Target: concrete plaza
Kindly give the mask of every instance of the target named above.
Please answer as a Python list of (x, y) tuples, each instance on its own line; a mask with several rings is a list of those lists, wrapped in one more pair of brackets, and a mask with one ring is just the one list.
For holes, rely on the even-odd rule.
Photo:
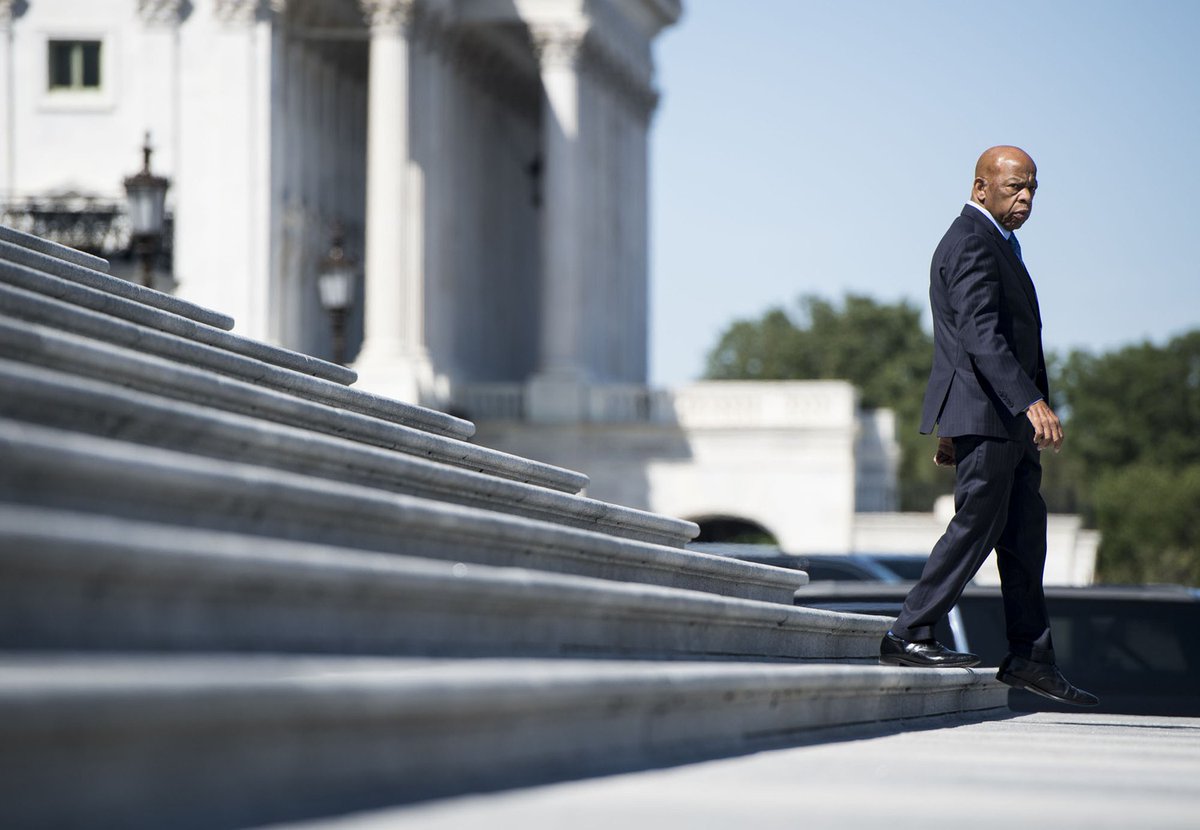
[[(1038, 713), (940, 728), (867, 733), (842, 730), (826, 734), (827, 741), (724, 760), (501, 793), (468, 797), (302, 825), (341, 830), (464, 830), (468, 828), (547, 830), (569, 827), (578, 830), (698, 828), (877, 828), (925, 830), (944, 827), (1001, 828), (1195, 828), (1200, 822), (1200, 719), (1136, 716)], [(928, 806), (935, 793), (939, 807)]]

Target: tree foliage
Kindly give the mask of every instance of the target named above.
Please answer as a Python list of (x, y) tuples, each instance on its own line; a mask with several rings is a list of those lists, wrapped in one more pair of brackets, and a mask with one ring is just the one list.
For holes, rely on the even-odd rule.
[(1102, 533), (1098, 572), (1105, 581), (1140, 581), (1200, 583), (1200, 404), (1200, 329), (1173, 339), (1164, 346), (1142, 343), (1097, 356), (1074, 351), (1055, 372), (1061, 408), (1067, 415), (1067, 446), (1076, 466), (1073, 477), (1061, 483), (1074, 496), (1084, 514)]
[(736, 321), (728, 328), (708, 356), (706, 377), (713, 379), (788, 380), (845, 379), (857, 386), (863, 408), (889, 407), (896, 412), (898, 439), (901, 446), (899, 489), (902, 510), (930, 510), (936, 497), (953, 489), (953, 476), (931, 464), (935, 442), (918, 432), (921, 403), (932, 357), (932, 338), (921, 326), (921, 310), (906, 302), (882, 303), (868, 297), (848, 293), (840, 306), (814, 295), (802, 296), (791, 314), (778, 306), (767, 311), (760, 319)]

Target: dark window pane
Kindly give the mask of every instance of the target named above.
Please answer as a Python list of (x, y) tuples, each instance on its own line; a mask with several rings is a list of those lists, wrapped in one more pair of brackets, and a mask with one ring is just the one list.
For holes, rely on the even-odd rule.
[(82, 76), (82, 85), (86, 88), (98, 88), (100, 84), (100, 55), (101, 45), (99, 41), (81, 42), (83, 71)]
[(71, 43), (64, 41), (50, 41), (49, 46), (49, 88), (62, 88), (71, 86)]

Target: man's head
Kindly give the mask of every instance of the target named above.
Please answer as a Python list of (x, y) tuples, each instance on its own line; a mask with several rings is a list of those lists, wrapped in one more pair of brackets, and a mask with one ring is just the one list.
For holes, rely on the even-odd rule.
[(1010, 231), (1020, 228), (1029, 217), (1037, 187), (1036, 166), (1030, 156), (1019, 148), (1011, 146), (996, 146), (985, 151), (977, 161), (971, 199), (986, 209), (1000, 225)]

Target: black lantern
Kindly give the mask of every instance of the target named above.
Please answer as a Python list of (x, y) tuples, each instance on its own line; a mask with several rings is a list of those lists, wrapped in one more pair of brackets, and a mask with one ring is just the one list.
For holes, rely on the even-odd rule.
[(320, 302), (329, 315), (332, 328), (333, 351), (334, 361), (339, 364), (345, 364), (345, 336), (346, 320), (353, 298), (355, 283), (355, 270), (350, 260), (345, 256), (343, 231), (339, 225), (335, 225), (332, 243), (329, 251), (322, 263), (317, 279)]
[(168, 179), (152, 174), (150, 168), (152, 149), (148, 132), (143, 147), (143, 169), (138, 173), (123, 180), (127, 196), (127, 208), (131, 226), (132, 245), (140, 263), (140, 282), (148, 288), (152, 282), (153, 260), (161, 244), (165, 221), (165, 196), (170, 183)]

